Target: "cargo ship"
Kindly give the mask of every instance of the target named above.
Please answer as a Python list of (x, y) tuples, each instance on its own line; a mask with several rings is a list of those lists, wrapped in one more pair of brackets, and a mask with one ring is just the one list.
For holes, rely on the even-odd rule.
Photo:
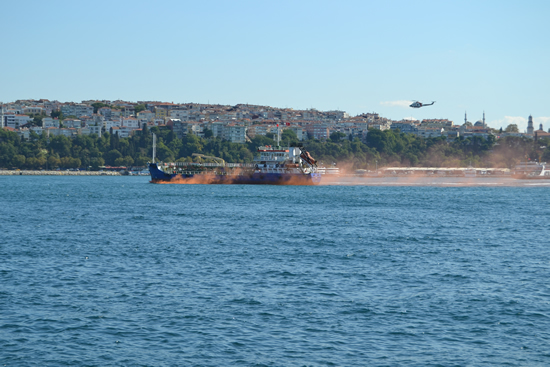
[(152, 183), (203, 184), (257, 184), (280, 185), (315, 185), (320, 183), (321, 175), (317, 169), (317, 161), (306, 151), (299, 147), (281, 147), (263, 146), (258, 148), (259, 155), (254, 158), (254, 163), (226, 163), (223, 159), (199, 154), (192, 155), (217, 161), (213, 163), (179, 162), (170, 163), (155, 162), (155, 149), (153, 149), (153, 162), (148, 164)]

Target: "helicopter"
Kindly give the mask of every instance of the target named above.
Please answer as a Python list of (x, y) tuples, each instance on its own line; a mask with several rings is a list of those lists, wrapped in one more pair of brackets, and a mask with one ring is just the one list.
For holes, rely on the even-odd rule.
[(415, 101), (408, 107), (417, 108), (433, 105), (435, 102), (436, 101), (432, 101), (432, 103), (428, 104), (422, 103), (418, 101)]

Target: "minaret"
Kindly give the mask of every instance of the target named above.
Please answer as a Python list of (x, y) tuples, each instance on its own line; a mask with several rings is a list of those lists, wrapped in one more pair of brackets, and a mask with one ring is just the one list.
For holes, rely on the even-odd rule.
[(530, 115), (528, 121), (527, 134), (531, 134), (531, 136), (534, 132), (534, 129), (532, 115)]
[(485, 116), (485, 112), (483, 112), (483, 127), (486, 128), (487, 126), (486, 125)]
[(467, 121), (467, 114), (465, 110), (465, 115), (464, 122), (466, 125)]

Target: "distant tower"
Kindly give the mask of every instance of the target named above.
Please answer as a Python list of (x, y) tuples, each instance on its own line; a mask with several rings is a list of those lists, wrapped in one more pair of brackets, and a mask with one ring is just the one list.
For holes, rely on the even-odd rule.
[(486, 125), (485, 116), (485, 112), (483, 112), (483, 126), (485, 129)]
[(467, 114), (465, 110), (465, 115), (464, 122), (466, 125), (467, 121)]
[(540, 124), (539, 126), (539, 130), (543, 131), (543, 124)]
[(532, 115), (530, 115), (528, 121), (527, 134), (532, 134), (534, 133), (534, 129)]

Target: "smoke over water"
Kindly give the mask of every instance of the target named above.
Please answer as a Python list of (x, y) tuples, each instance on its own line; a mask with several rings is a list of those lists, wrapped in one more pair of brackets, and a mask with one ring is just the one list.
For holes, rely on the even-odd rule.
[(261, 174), (257, 174), (253, 176), (250, 172), (233, 171), (233, 173), (228, 175), (206, 174), (198, 174), (191, 177), (182, 177), (181, 175), (175, 176), (170, 181), (154, 181), (154, 183), (161, 184), (258, 184), (281, 185), (303, 186), (310, 185), (314, 185), (308, 175), (276, 175), (267, 179)]
[[(183, 177), (179, 175), (174, 177), (168, 181), (155, 181), (155, 183), (160, 184), (214, 184), (218, 183), (216, 179), (217, 175), (196, 175), (192, 177)], [(231, 181), (227, 183), (232, 183)]]
[(446, 187), (477, 186), (481, 187), (494, 186), (550, 186), (550, 179), (535, 180), (525, 179), (517, 179), (510, 177), (444, 177), (436, 176), (432, 177), (422, 176), (408, 176), (360, 177), (349, 175), (324, 175), (319, 185), (361, 186), (433, 186)]
[[(431, 186), (447, 187), (476, 186), (482, 187), (493, 186), (550, 186), (550, 179), (535, 180), (529, 179), (517, 179), (510, 177), (490, 177), (486, 176), (476, 177), (452, 177), (436, 176), (430, 177), (422, 175), (398, 176), (384, 176), (362, 177), (351, 175), (343, 174), (341, 175), (323, 175), (321, 181), (318, 185), (323, 186)], [(162, 184), (265, 184), (265, 182), (255, 181), (249, 181), (246, 176), (236, 176), (230, 175), (226, 176), (208, 175), (205, 174), (187, 178), (177, 176), (169, 181), (161, 181), (155, 183)], [(311, 182), (304, 181), (301, 177), (292, 177), (284, 181), (269, 183), (275, 185), (288, 185), (295, 186), (312, 185)]]

